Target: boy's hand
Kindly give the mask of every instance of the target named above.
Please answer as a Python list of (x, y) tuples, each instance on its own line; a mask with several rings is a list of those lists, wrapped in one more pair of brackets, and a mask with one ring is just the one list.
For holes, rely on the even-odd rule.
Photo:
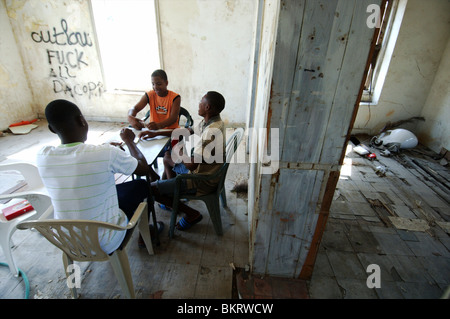
[(147, 128), (150, 130), (157, 130), (159, 129), (159, 125), (155, 122), (150, 122), (149, 124), (148, 122)]
[(125, 151), (124, 147), (123, 149), (123, 145), (124, 143), (122, 142), (110, 142), (110, 145), (117, 147), (118, 147), (122, 150)]
[(137, 130), (141, 130), (145, 125), (143, 121), (132, 116), (128, 116), (128, 121), (132, 127), (136, 129)]
[(144, 131), (140, 133), (139, 132), (139, 136), (140, 140), (142, 137), (142, 139), (147, 138), (152, 138), (158, 135), (154, 132), (148, 131)]
[(120, 135), (121, 139), (125, 142), (133, 142), (135, 135), (133, 131), (127, 128), (123, 128), (120, 133)]

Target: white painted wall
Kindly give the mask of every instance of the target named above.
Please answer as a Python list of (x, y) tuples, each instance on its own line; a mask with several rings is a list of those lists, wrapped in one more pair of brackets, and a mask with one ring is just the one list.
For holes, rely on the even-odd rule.
[[(6, 7), (14, 35), (19, 48), (19, 54), (22, 58), (26, 76), (29, 81), (28, 87), (33, 96), (34, 112), (43, 116), (45, 107), (51, 100), (61, 98), (68, 99), (79, 105), (86, 117), (107, 120), (111, 118), (120, 119), (129, 107), (131, 103), (121, 103), (121, 99), (104, 94), (103, 80), (95, 43), (95, 37), (91, 21), (89, 5), (88, 1), (28, 1), (6, 0)], [(4, 110), (7, 114), (10, 110)], [(127, 119), (123, 116), (123, 120)]]
[[(126, 121), (127, 110), (137, 102), (142, 94), (115, 94), (105, 90), (88, 0), (69, 1), (49, 0), (3, 0), (0, 8), (2, 20), (2, 50), (6, 50), (3, 43), (12, 48), (7, 54), (2, 54), (0, 60), (2, 82), (6, 82), (6, 90), (20, 82), (21, 89), (15, 91), (6, 99), (3, 94), (0, 100), (0, 113), (9, 115), (1, 120), (0, 129), (4, 130), (10, 123), (35, 117), (43, 114), (46, 105), (53, 99), (64, 98), (74, 101), (88, 119), (111, 121)], [(198, 101), (207, 90), (215, 90), (223, 93), (227, 102), (222, 118), (229, 124), (243, 124), (246, 120), (246, 111), (249, 101), (249, 80), (253, 58), (253, 45), (256, 14), (256, 0), (209, 1), (205, 0), (159, 0), (161, 28), (162, 59), (170, 81), (169, 88), (181, 94), (183, 106), (187, 108), (198, 121)], [(11, 104), (32, 104), (31, 109), (11, 113)], [(52, 39), (54, 43), (41, 42), (40, 31), (47, 38), (55, 33), (61, 34)], [(126, 63), (127, 59), (133, 58), (132, 54), (117, 63)], [(77, 32), (81, 35), (82, 41), (75, 42)], [(24, 73), (19, 63), (22, 56)], [(24, 96), (28, 91), (32, 96)]]
[[(420, 116), (429, 94), (434, 79), (440, 67), (440, 62), (450, 35), (450, 1), (444, 0), (431, 0), (427, 1), (415, 0), (408, 0), (405, 13), (380, 99), (377, 105), (367, 106), (361, 105), (354, 125), (353, 133), (366, 133), (375, 135), (384, 127), (387, 122), (395, 122), (413, 117)], [(422, 126), (422, 130), (432, 130), (433, 122), (428, 120)], [(420, 121), (407, 127), (417, 133), (416, 128)], [(450, 119), (448, 117), (442, 122), (447, 123)]]
[(33, 101), (32, 94), (29, 88), (18, 48), (16, 44), (7, 13), (5, 9), (4, 2), (0, 0), (0, 92), (0, 129), (6, 129), (10, 124), (24, 120), (31, 120), (37, 117), (33, 105)]
[(251, 74), (253, 57), (253, 46), (257, 8), (257, 0), (231, 0), (227, 1), (195, 0), (165, 0), (159, 2), (164, 67), (168, 74), (169, 80), (169, 87), (182, 95), (182, 106), (188, 109), (195, 119), (197, 118), (198, 103), (203, 95), (210, 90), (217, 91), (223, 94), (226, 100), (226, 107), (222, 114), (226, 123), (245, 123), (246, 110), (249, 104), (248, 93), (249, 89), (249, 78)]
[(442, 147), (450, 151), (450, 128), (449, 124), (450, 114), (450, 37), (440, 63), (438, 71), (432, 85), (424, 107), (421, 114), (426, 119), (426, 123), (421, 123), (418, 127), (418, 136), (420, 140), (433, 150), (438, 153), (440, 152)]

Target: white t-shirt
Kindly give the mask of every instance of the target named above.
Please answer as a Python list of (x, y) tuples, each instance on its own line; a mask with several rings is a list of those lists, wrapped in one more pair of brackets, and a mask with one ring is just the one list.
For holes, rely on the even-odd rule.
[[(128, 223), (126, 216), (119, 208), (114, 174), (119, 173), (131, 175), (137, 167), (137, 160), (123, 151), (110, 145), (101, 145), (97, 146), (81, 143), (75, 143), (56, 146), (46, 146), (38, 152), (37, 159), (38, 170), (51, 198), (54, 209), (55, 219), (71, 219), (96, 220), (124, 226)], [(125, 235), (125, 231), (119, 231), (99, 229), (99, 238), (102, 249), (109, 254), (119, 247)]]

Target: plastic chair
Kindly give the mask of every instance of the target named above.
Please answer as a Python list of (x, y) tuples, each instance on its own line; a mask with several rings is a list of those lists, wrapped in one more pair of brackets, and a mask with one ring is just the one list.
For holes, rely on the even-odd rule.
[[(42, 235), (54, 245), (63, 251), (63, 259), (64, 269), (67, 277), (71, 276), (68, 266), (73, 264), (73, 261), (85, 262), (94, 261), (110, 261), (116, 276), (123, 290), (128, 298), (135, 298), (135, 294), (128, 257), (126, 250), (126, 246), (136, 225), (139, 224), (139, 230), (142, 231), (146, 229), (147, 234), (142, 234), (147, 247), (151, 247), (151, 242), (150, 233), (148, 225), (147, 203), (142, 201), (136, 210), (132, 218), (126, 227), (104, 222), (88, 220), (66, 220), (60, 219), (33, 221), (25, 221), (16, 226), (19, 229), (26, 229), (33, 228), (40, 232)], [(109, 255), (104, 252), (100, 246), (98, 235), (99, 228), (104, 228), (114, 230), (128, 230), (125, 239), (119, 248)], [(76, 299), (78, 294), (75, 286), (71, 288), (72, 297)]]
[(36, 166), (32, 164), (26, 163), (10, 163), (8, 164), (0, 164), (0, 171), (17, 171), (21, 173), (25, 180), (27, 184), (27, 188), (25, 190), (29, 192), (37, 192), (45, 194), (48, 194), (43, 183)]
[[(203, 201), (206, 205), (216, 233), (219, 236), (223, 235), (222, 223), (220, 213), (219, 197), (222, 197), (222, 206), (225, 208), (227, 204), (224, 183), (229, 164), (243, 137), (244, 129), (239, 127), (228, 140), (226, 144), (226, 160), (219, 170), (213, 174), (207, 175), (183, 174), (177, 175), (176, 180), (176, 185), (174, 193), (172, 210), (169, 233), (169, 237), (173, 238), (176, 220), (178, 213), (179, 199), (199, 200)], [(180, 189), (182, 180), (210, 180), (220, 178), (217, 188), (214, 192), (206, 195), (200, 196), (180, 194)]]
[(186, 122), (184, 127), (186, 128), (191, 127), (193, 126), (194, 122), (189, 112), (185, 108), (181, 107), (180, 107), (180, 113), (179, 111), (180, 118), (182, 114), (182, 116), (186, 117)]
[[(184, 126), (186, 128), (192, 127), (194, 123), (194, 122), (189, 112), (185, 108), (181, 107), (180, 106), (179, 117), (179, 124), (180, 122), (181, 116), (187, 117), (186, 118), (186, 122)], [(154, 166), (157, 170), (158, 166), (158, 159), (159, 157), (163, 157), (163, 155), (155, 158), (155, 159), (151, 165), (149, 166)], [(144, 119), (143, 118), (144, 121), (148, 119), (150, 115), (150, 111), (148, 111)], [(169, 142), (167, 143), (170, 143), (170, 139)]]
[[(0, 194), (0, 200), (27, 199), (35, 210), (26, 213), (8, 221), (4, 217), (0, 218), (0, 245), (5, 255), (7, 263), (13, 275), (17, 277), (19, 274), (19, 270), (14, 261), (11, 251), (11, 238), (16, 229), (17, 224), (26, 220), (31, 219), (46, 218), (53, 213), (53, 208), (50, 197), (48, 196), (39, 174), (36, 166), (26, 163), (13, 163), (9, 164), (0, 164), (0, 171), (17, 171), (21, 173), (27, 184), (26, 190), (8, 194)], [(5, 207), (9, 205), (6, 203)]]
[[(179, 124), (180, 122), (181, 115), (185, 117), (186, 119), (185, 128), (192, 127), (194, 123), (194, 122), (189, 112), (185, 108), (181, 107), (180, 106), (179, 117)], [(149, 112), (148, 110), (144, 118), (143, 117), (143, 121), (145, 121), (149, 118), (150, 114), (150, 110)]]

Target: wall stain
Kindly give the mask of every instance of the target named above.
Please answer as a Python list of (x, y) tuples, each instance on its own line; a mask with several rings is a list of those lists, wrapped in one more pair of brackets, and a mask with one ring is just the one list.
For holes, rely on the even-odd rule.
[(392, 110), (386, 114), (386, 117), (392, 116), (395, 112), (396, 111)]

